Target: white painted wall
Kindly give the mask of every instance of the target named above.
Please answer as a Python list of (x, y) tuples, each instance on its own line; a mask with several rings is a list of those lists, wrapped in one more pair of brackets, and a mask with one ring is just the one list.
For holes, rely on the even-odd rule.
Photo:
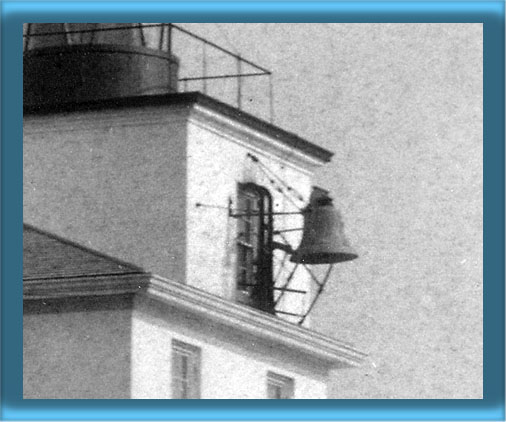
[(137, 265), (157, 274), (183, 282), (185, 274), (185, 205), (186, 127), (185, 120), (176, 109), (146, 107), (142, 109), (105, 110), (94, 112), (61, 113), (51, 116), (37, 116), (29, 115), (24, 117), (23, 161), (24, 189), (24, 221), (37, 227)]
[(130, 398), (131, 326), (131, 309), (108, 309), (85, 310), (71, 311), (45, 313), (24, 313), (23, 320), (23, 399), (120, 399)]
[[(268, 175), (247, 157), (247, 152), (257, 155), (265, 166), (307, 199), (311, 189), (311, 165), (304, 168), (293, 157), (293, 150), (283, 150), (272, 147), (277, 141), (262, 135), (264, 146), (259, 146), (255, 137), (231, 118), (218, 124), (211, 119), (188, 118), (188, 110), (184, 107), (144, 107), (39, 116), (27, 115), (24, 120), (24, 221), (40, 228), (134, 264), (161, 276), (182, 282), (235, 301), (236, 268), (235, 245), (237, 220), (228, 216), (227, 209), (196, 208), (196, 202), (227, 207), (230, 198), (235, 204), (238, 182), (252, 182), (267, 187), (272, 194), (276, 211), (293, 211), (298, 208), (275, 188), (271, 182), (275, 177)], [(287, 293), (280, 302), (279, 309), (299, 314), (305, 312), (310, 294)], [(278, 263), (286, 254), (276, 251), (274, 273), (278, 287), (283, 285), (293, 265), (289, 263), (282, 269)], [(302, 216), (275, 216), (275, 229), (302, 227)], [(289, 287), (309, 291), (312, 287), (307, 274), (301, 266)], [(293, 232), (286, 235), (293, 247), (298, 245), (301, 232)], [(294, 199), (301, 209), (305, 202)]]
[[(248, 138), (230, 135), (235, 123), (231, 120), (227, 131), (188, 120), (184, 109), (154, 108), (116, 110), (48, 116), (26, 116), (24, 130), (24, 219), (27, 223), (140, 266), (152, 272), (232, 300), (235, 294), (235, 244), (236, 220), (228, 216), (227, 210), (195, 207), (196, 202), (227, 206), (230, 197), (235, 202), (238, 182), (252, 182), (270, 188), (276, 211), (292, 211), (296, 208), (271, 185), (268, 177), (245, 156), (249, 152), (258, 156), (267, 167), (308, 199), (311, 187), (311, 172), (295, 164), (289, 156), (282, 157), (258, 148)], [(72, 312), (57, 314), (29, 315), (25, 317), (25, 339), (26, 395), (56, 397), (170, 398), (170, 341), (175, 338), (202, 348), (202, 394), (204, 398), (265, 398), (267, 372), (272, 371), (295, 379), (295, 398), (326, 398), (327, 370), (310, 358), (242, 334), (239, 327), (233, 330), (166, 308), (151, 300), (138, 298), (133, 320), (126, 314), (116, 321), (116, 311)], [(301, 295), (286, 295), (282, 310), (300, 313), (306, 304)], [(302, 227), (302, 216), (275, 217), (275, 228)], [(299, 270), (291, 287), (309, 290), (309, 277)], [(298, 244), (300, 232), (287, 235), (293, 246)], [(118, 364), (113, 358), (121, 352), (125, 359)], [(121, 347), (118, 352), (116, 334), (121, 336)], [(278, 286), (284, 283), (284, 277), (279, 277)]]
[(64, 299), (65, 307), (49, 312), (43, 308), (47, 305), (39, 303), (42, 312), (25, 312), (23, 338), (23, 398), (56, 399), (124, 399), (128, 398), (147, 399), (171, 399), (171, 341), (176, 339), (201, 348), (201, 391), (203, 399), (265, 399), (267, 372), (271, 371), (295, 379), (295, 399), (323, 399), (327, 397), (327, 367), (306, 356), (240, 333), (240, 327), (231, 329), (183, 312), (144, 296), (138, 296), (134, 301), (134, 306), (106, 306), (107, 299), (100, 299), (101, 305), (94, 299)]
[[(273, 71), (276, 124), (335, 152), (334, 160), (317, 174), (317, 183), (333, 192), (336, 207), (342, 210), (346, 234), (359, 255), (359, 259), (337, 265), (325, 291), (314, 311), (313, 327), (331, 336), (355, 343), (359, 349), (367, 351), (375, 365), (340, 371), (333, 379), (332, 399), (480, 399), (484, 398), (483, 367), (483, 280), (483, 174), (492, 170), (483, 166), (483, 103), (484, 61), (483, 48), (488, 28), (481, 23), (272, 23), (185, 23), (184, 28), (224, 45), (231, 39), (236, 50)], [(250, 78), (256, 89), (253, 102), (242, 101), (245, 106), (255, 110), (265, 86), (261, 78)], [(227, 99), (233, 103), (234, 90)]]
[(267, 372), (270, 371), (293, 378), (295, 382), (295, 399), (323, 399), (327, 397), (327, 369), (320, 365), (275, 345), (265, 343), (257, 339), (240, 335), (240, 327), (236, 330), (213, 324), (209, 321), (182, 313), (156, 301), (141, 296), (136, 299), (132, 323), (132, 398), (153, 399), (153, 398), (166, 399), (171, 397), (171, 340), (176, 339), (201, 348), (201, 399), (266, 399), (266, 386)]
[[(238, 183), (252, 182), (268, 188), (273, 198), (274, 211), (295, 211), (305, 205), (294, 197), (294, 204), (276, 189), (280, 184), (275, 178), (246, 156), (249, 152), (259, 158), (263, 165), (301, 194), (307, 200), (311, 190), (311, 172), (294, 163), (289, 157), (259, 149), (246, 135), (235, 135), (208, 122), (192, 119), (188, 125), (187, 204), (187, 264), (188, 284), (220, 296), (234, 300), (236, 292), (236, 251), (237, 219), (229, 217), (227, 209), (204, 207), (196, 207), (197, 203), (227, 207), (230, 199), (236, 205)], [(290, 293), (285, 295), (279, 309), (301, 314), (307, 305), (308, 295)], [(279, 250), (275, 254), (274, 274), (277, 281), (276, 287), (283, 285), (293, 265), (287, 261), (281, 271), (280, 261), (286, 254)], [(275, 229), (302, 227), (302, 216), (274, 216)], [(309, 277), (302, 268), (298, 268), (290, 287), (310, 291)], [(301, 232), (286, 233), (286, 237), (294, 248), (299, 244)], [(238, 125), (232, 121), (228, 121), (229, 129)], [(275, 235), (275, 240), (285, 243), (281, 237)], [(270, 180), (276, 180), (276, 184), (272, 184)]]

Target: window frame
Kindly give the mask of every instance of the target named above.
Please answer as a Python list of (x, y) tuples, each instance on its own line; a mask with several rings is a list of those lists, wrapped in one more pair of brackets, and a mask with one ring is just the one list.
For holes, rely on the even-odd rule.
[[(293, 399), (295, 391), (295, 379), (290, 377), (285, 376), (271, 371), (267, 371), (266, 394), (267, 399)], [(279, 397), (271, 397), (272, 393), (274, 387), (276, 392), (275, 395)]]
[(236, 245), (236, 294), (237, 301), (261, 310), (274, 314), (273, 250), (272, 246), (273, 240), (273, 201), (269, 190), (263, 187), (250, 182), (248, 183), (239, 183), (237, 191), (237, 202), (238, 214)]
[[(201, 348), (176, 339), (172, 339), (171, 346), (171, 394), (173, 399), (201, 399)], [(182, 358), (182, 365), (179, 364), (177, 358)], [(177, 372), (178, 368), (182, 366), (182, 373)]]

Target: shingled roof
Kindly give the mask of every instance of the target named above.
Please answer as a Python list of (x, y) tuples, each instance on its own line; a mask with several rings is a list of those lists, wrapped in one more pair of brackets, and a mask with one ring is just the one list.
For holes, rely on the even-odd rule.
[(119, 260), (41, 230), (25, 223), (23, 229), (23, 280), (93, 276), (139, 274), (146, 272), (142, 269), (133, 265)]

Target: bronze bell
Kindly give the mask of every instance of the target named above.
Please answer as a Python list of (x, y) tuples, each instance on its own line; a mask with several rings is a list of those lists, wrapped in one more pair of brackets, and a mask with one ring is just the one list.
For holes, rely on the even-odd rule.
[(314, 265), (315, 264), (332, 264), (352, 260), (358, 257), (346, 238), (343, 231), (344, 225), (342, 221), (340, 213), (334, 208), (332, 201), (327, 192), (319, 188), (314, 188), (310, 198), (309, 205), (303, 210), (304, 222), (303, 234), (301, 242), (299, 246), (290, 259), (290, 262)]

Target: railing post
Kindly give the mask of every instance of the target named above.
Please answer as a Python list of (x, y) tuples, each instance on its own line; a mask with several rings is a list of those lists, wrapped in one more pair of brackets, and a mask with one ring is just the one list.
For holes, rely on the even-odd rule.
[(237, 56), (237, 72), (238, 76), (237, 89), (237, 105), (240, 110), (242, 107), (242, 77), (240, 76), (242, 72), (242, 60), (240, 56)]
[(169, 62), (168, 66), (169, 66), (168, 74), (169, 80), (169, 84), (172, 84), (172, 30), (173, 28), (171, 23), (168, 24), (167, 42), (167, 46), (169, 58)]
[(207, 94), (207, 78), (206, 80), (207, 74), (207, 64), (206, 47), (206, 43), (203, 43), (203, 60), (202, 64), (203, 68), (203, 74), (204, 78), (202, 79), (203, 85), (203, 90), (204, 94)]
[(169, 55), (172, 55), (172, 34), (173, 26), (170, 22), (168, 25), (168, 51)]
[(28, 51), (31, 32), (31, 23), (27, 23), (27, 28), (24, 40), (24, 50), (27, 51)]
[(67, 44), (69, 45), (73, 44), (72, 40), (72, 36), (69, 32), (71, 29), (68, 23), (63, 23), (63, 27), (65, 32), (66, 38), (65, 36)]
[(162, 51), (163, 51), (164, 37), (166, 24), (162, 23), (161, 25), (159, 41), (159, 50)]
[(272, 73), (269, 73), (269, 96), (270, 116), (270, 123), (274, 123), (274, 105), (273, 94), (273, 90)]

